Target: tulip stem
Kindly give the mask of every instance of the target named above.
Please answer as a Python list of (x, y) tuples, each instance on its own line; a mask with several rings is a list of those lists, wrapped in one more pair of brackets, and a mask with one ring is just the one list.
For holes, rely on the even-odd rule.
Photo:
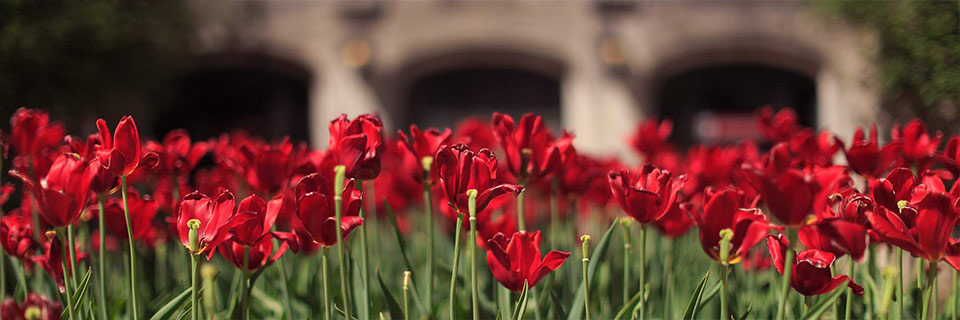
[(590, 285), (588, 275), (589, 261), (590, 263), (589, 252), (589, 244), (590, 236), (588, 235), (581, 236), (582, 248), (582, 279), (584, 291), (584, 313), (587, 320), (591, 320), (590, 305), (590, 296), (589, 291)]
[(402, 283), (403, 297), (403, 320), (410, 320), (409, 313), (409, 293), (410, 271), (405, 271), (404, 274)]
[[(79, 282), (77, 280), (76, 265), (78, 261), (76, 254), (74, 238), (73, 226), (72, 224), (67, 226), (67, 244), (68, 244), (67, 248), (69, 256), (68, 257), (70, 260), (70, 266), (71, 280), (74, 285), (79, 285)], [(78, 289), (77, 287), (73, 289)]]
[(721, 264), (719, 267), (720, 269), (720, 273), (721, 289), (720, 293), (721, 307), (721, 320), (730, 320), (729, 311), (728, 282), (729, 271), (729, 266)]
[(199, 293), (198, 272), (198, 261), (200, 256), (189, 252), (189, 256), (191, 261), (191, 319), (196, 320), (200, 320), (199, 301)]
[(243, 250), (243, 260), (242, 279), (241, 283), (242, 287), (241, 296), (241, 303), (243, 319), (246, 320), (250, 319), (250, 292), (252, 285), (250, 282), (249, 262), (250, 248), (245, 246)]
[[(846, 293), (845, 314), (844, 319), (848, 320), (852, 319), (853, 290), (852, 288), (849, 288)], [(853, 282), (855, 271), (855, 262), (851, 255), (849, 263), (849, 272), (850, 282)]]
[(520, 192), (517, 196), (517, 209), (518, 217), (517, 215), (518, 227), (518, 231), (526, 231), (525, 225), (524, 204), (525, 193), (526, 191), (525, 182), (521, 180), (519, 184), (521, 188)]
[(898, 247), (896, 256), (897, 262), (897, 267), (898, 277), (896, 286), (897, 288), (897, 317), (902, 318), (904, 314), (904, 300), (906, 299), (904, 295), (903, 280), (903, 249)]
[(471, 263), (471, 272), (472, 294), (472, 312), (474, 320), (479, 320), (478, 287), (476, 254), (477, 240), (476, 221), (475, 212), (472, 212), (469, 219), (470, 225), (470, 238), (471, 238), (469, 246)]
[(432, 197), (429, 180), (430, 176), (430, 170), (425, 168), (424, 173), (424, 181), (423, 187), (424, 207), (426, 212), (426, 216), (428, 233), (427, 237), (428, 245), (427, 270), (426, 299), (427, 318), (432, 318), (433, 312), (432, 302), (433, 298), (434, 272), (435, 247), (434, 223), (434, 219), (432, 207)]
[(350, 307), (348, 301), (348, 287), (346, 263), (345, 259), (344, 248), (341, 219), (342, 211), (342, 197), (339, 193), (343, 190), (336, 190), (335, 201), (335, 209), (336, 235), (340, 278), (341, 288), (341, 292), (344, 303), (343, 304), (343, 310), (346, 319), (351, 319)]
[(106, 276), (105, 271), (106, 267), (105, 258), (105, 220), (104, 216), (105, 204), (105, 194), (98, 194), (98, 206), (99, 210), (98, 219), (99, 235), (100, 239), (99, 244), (99, 253), (98, 257), (99, 263), (98, 270), (99, 268), (99, 306), (101, 319), (107, 319), (106, 298), (106, 282), (105, 280)]
[[(73, 302), (70, 280), (69, 270), (69, 266), (70, 262), (69, 259), (61, 259), (62, 261), (63, 270), (62, 270), (64, 278), (63, 280), (65, 289), (64, 296), (67, 301), (69, 318), (74, 320), (75, 316), (75, 308)], [(64, 258), (68, 257), (68, 252), (66, 246), (61, 241), (61, 253)], [(63, 229), (61, 228), (58, 234), (62, 234)]]
[(452, 264), (450, 285), (449, 294), (449, 307), (450, 319), (457, 319), (455, 310), (456, 310), (455, 306), (456, 302), (455, 295), (456, 282), (458, 273), (460, 249), (460, 241), (462, 229), (463, 215), (458, 213), (455, 230), (454, 254)]
[(923, 306), (921, 319), (926, 320), (931, 318), (931, 313), (933, 314), (932, 318), (936, 318), (936, 306), (937, 302), (934, 296), (936, 290), (936, 286), (937, 270), (936, 262), (931, 262), (929, 265), (928, 284), (926, 289), (927, 291), (923, 300)]
[(787, 301), (789, 296), (790, 282), (794, 257), (794, 244), (796, 241), (796, 233), (793, 228), (788, 228), (787, 230), (789, 242), (786, 251), (783, 270), (783, 277), (781, 282), (780, 297), (776, 319), (781, 320), (785, 319)]
[(321, 247), (322, 283), (323, 289), (324, 311), (324, 320), (332, 320), (332, 299), (329, 287), (329, 269), (328, 256), (329, 248), (325, 247)]
[(640, 298), (637, 305), (634, 310), (634, 316), (638, 315), (638, 319), (646, 319), (645, 293), (646, 289), (646, 243), (647, 233), (646, 235), (647, 224), (640, 223), (640, 232), (639, 237), (640, 241), (639, 246), (640, 251), (639, 272), (639, 281), (640, 289), (639, 287)]
[(121, 184), (121, 192), (126, 226), (129, 246), (129, 256), (130, 272), (129, 279), (131, 291), (130, 296), (132, 308), (132, 319), (138, 319), (137, 294), (135, 277), (136, 273), (135, 252), (135, 248), (127, 197), (127, 176), (125, 175), (120, 176)]
[(622, 279), (623, 285), (622, 296), (623, 294), (622, 303), (625, 307), (631, 297), (629, 287), (631, 271), (630, 270), (630, 252), (631, 248), (630, 231), (627, 227), (629, 224), (629, 219), (621, 219), (623, 244), (623, 274)]
[(954, 272), (952, 282), (952, 287), (953, 297), (952, 301), (954, 302), (952, 315), (951, 320), (957, 320), (960, 315), (960, 281), (958, 281), (960, 277), (960, 271)]
[[(366, 227), (366, 223), (359, 225), (361, 254), (360, 264), (361, 286), (362, 293), (365, 297), (363, 305), (357, 305), (357, 312), (361, 320), (369, 320), (370, 304), (369, 278), (368, 265), (368, 252)], [(367, 218), (365, 215), (364, 204), (367, 197), (363, 197), (360, 205), (359, 214), (360, 218)], [(357, 190), (363, 192), (363, 180), (358, 179), (356, 185)], [(361, 310), (365, 310), (367, 312), (361, 312)]]

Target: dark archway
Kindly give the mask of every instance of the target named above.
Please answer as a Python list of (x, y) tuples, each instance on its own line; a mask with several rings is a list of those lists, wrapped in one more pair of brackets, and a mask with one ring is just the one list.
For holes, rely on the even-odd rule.
[(762, 106), (771, 105), (777, 108), (789, 107), (795, 109), (802, 124), (814, 127), (816, 119), (816, 86), (813, 78), (804, 73), (763, 64), (741, 63), (727, 63), (697, 67), (673, 74), (660, 80), (656, 98), (660, 117), (673, 119), (675, 124), (673, 138), (679, 143), (686, 145), (701, 142), (714, 142), (756, 137), (757, 133), (752, 117), (754, 112)]
[(273, 58), (259, 55), (218, 55), (201, 58), (192, 70), (176, 80), (174, 87), (176, 94), (172, 107), (166, 113), (161, 115), (156, 126), (156, 133), (159, 138), (171, 129), (184, 128), (196, 139), (210, 138), (231, 130), (240, 129), (246, 130), (252, 134), (270, 139), (279, 139), (287, 135), (297, 141), (307, 141), (309, 137), (308, 126), (308, 100), (311, 76), (305, 67)]

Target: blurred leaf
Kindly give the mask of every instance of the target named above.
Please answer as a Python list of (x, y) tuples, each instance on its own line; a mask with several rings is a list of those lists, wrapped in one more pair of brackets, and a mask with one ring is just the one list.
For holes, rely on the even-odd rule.
[(623, 305), (614, 318), (616, 320), (624, 319), (622, 318), (627, 315), (639, 301), (642, 293), (638, 291), (634, 296), (629, 299), (626, 304)]
[[(384, 200), (383, 205), (388, 215), (390, 221), (400, 249), (400, 252), (407, 270), (414, 271), (412, 270), (417, 270), (412, 264), (409, 258), (407, 251), (406, 241), (399, 229), (396, 218), (392, 210), (392, 208), (386, 200)], [(411, 284), (410, 282), (411, 297), (418, 311), (422, 314), (427, 314), (427, 310), (422, 303), (415, 284), (415, 276), (411, 273)], [(432, 299), (432, 297), (427, 297), (428, 299)]]
[(752, 309), (753, 303), (749, 304), (745, 312), (741, 316), (736, 319), (740, 320), (746, 320), (752, 311)]
[(830, 293), (825, 297), (821, 299), (817, 304), (807, 310), (801, 319), (817, 319), (825, 312), (831, 308), (839, 297), (846, 291), (848, 280), (836, 288)]
[(704, 288), (709, 277), (710, 272), (708, 270), (701, 279), (687, 304), (687, 306), (683, 314), (682, 319), (692, 319), (695, 317), (696, 313), (700, 307)]
[(515, 320), (519, 320), (523, 318), (523, 314), (524, 314), (528, 296), (529, 292), (529, 285), (525, 282), (522, 290), (519, 296), (514, 310), (511, 319)]
[(386, 284), (384, 283), (381, 272), (379, 268), (377, 268), (377, 277), (379, 285), (382, 291), (390, 313), (391, 319), (400, 319), (403, 315), (403, 310), (394, 296), (389, 290)]
[(168, 319), (172, 313), (178, 309), (183, 302), (189, 299), (191, 292), (191, 288), (188, 288), (168, 302), (149, 318), (151, 320), (157, 320)]
[[(590, 257), (590, 261), (588, 265), (588, 275), (589, 279), (588, 283), (592, 283), (594, 275), (600, 262), (608, 250), (612, 235), (620, 224), (618, 221), (614, 221), (603, 235)], [(582, 280), (573, 299), (567, 319), (570, 320), (578, 319), (583, 316), (584, 302), (584, 289), (583, 282)]]
[(557, 313), (557, 318), (558, 318), (562, 319), (567, 317), (567, 312), (564, 310), (562, 301), (561, 300), (556, 293), (556, 291), (552, 291), (549, 293), (552, 301), (554, 305), (554, 307), (558, 314)]
[[(74, 296), (70, 298), (72, 298), (74, 306), (80, 307), (80, 302), (83, 298), (86, 293), (88, 288), (89, 282), (92, 272), (92, 267), (88, 267), (88, 268), (80, 283), (77, 287)], [(64, 318), (69, 310), (65, 307), (60, 316), (62, 318)], [(75, 312), (81, 312), (83, 311), (77, 310)]]

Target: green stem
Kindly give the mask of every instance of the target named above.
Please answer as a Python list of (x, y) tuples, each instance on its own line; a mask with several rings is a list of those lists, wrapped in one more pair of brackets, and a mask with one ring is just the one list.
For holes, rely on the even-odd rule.
[(456, 282), (458, 273), (460, 249), (460, 241), (462, 229), (463, 215), (458, 214), (455, 230), (454, 256), (453, 258), (449, 294), (449, 307), (450, 319), (457, 319), (455, 309), (456, 300), (455, 295)]
[(135, 252), (135, 248), (134, 239), (132, 233), (132, 229), (127, 197), (127, 176), (121, 176), (121, 191), (126, 227), (127, 231), (129, 248), (130, 270), (129, 280), (131, 289), (130, 296), (132, 308), (132, 318), (135, 320), (139, 318), (138, 313), (136, 284), (135, 277), (136, 273)]
[(346, 319), (351, 319), (350, 307), (348, 301), (348, 287), (346, 263), (345, 259), (343, 238), (341, 225), (342, 205), (342, 197), (337, 189), (338, 194), (335, 197), (335, 209), (336, 235), (339, 267), (339, 271), (341, 287), (341, 292), (344, 303), (343, 304), (343, 308)]
[(243, 276), (241, 284), (242, 284), (242, 289), (241, 304), (243, 319), (246, 320), (250, 319), (250, 292), (251, 288), (249, 267), (249, 261), (250, 247), (244, 247), (243, 258), (243, 268), (241, 271)]
[(590, 236), (588, 235), (581, 236), (582, 248), (582, 264), (581, 262), (582, 270), (582, 277), (584, 292), (584, 313), (587, 320), (591, 320), (590, 303), (590, 286), (588, 274), (589, 262), (589, 244)]
[(903, 278), (903, 249), (898, 247), (896, 256), (897, 262), (897, 269), (898, 275), (896, 287), (897, 287), (897, 318), (902, 318), (904, 314), (904, 300), (906, 299), (904, 295)]
[[(62, 259), (63, 272), (64, 278), (63, 280), (65, 289), (65, 297), (68, 307), (68, 314), (70, 319), (75, 319), (75, 307), (73, 303), (72, 292), (70, 280), (69, 270), (69, 259)], [(62, 245), (61, 251), (62, 257), (68, 257), (68, 251), (66, 245)], [(62, 229), (57, 233), (62, 234)], [(66, 242), (62, 241), (61, 243)]]
[(403, 295), (403, 320), (410, 320), (409, 313), (409, 282), (410, 274), (408, 270), (404, 275), (403, 286), (402, 285)]
[(6, 298), (6, 271), (5, 264), (7, 259), (4, 251), (0, 249), (0, 301), (5, 300)]
[(470, 252), (469, 253), (471, 261), (471, 272), (472, 294), (472, 314), (474, 320), (479, 320), (479, 309), (478, 298), (479, 292), (477, 274), (477, 261), (476, 254), (477, 240), (476, 221), (475, 212), (471, 212), (471, 215), (469, 219), (470, 225), (470, 241), (469, 248)]
[(641, 297), (638, 302), (639, 318), (640, 320), (646, 319), (646, 308), (644, 296), (645, 296), (646, 284), (646, 240), (647, 236), (646, 232), (647, 226), (646, 224), (640, 224), (640, 244), (639, 279), (640, 286), (639, 290)]
[(288, 319), (294, 319), (294, 315), (293, 315), (289, 297), (287, 279), (285, 265), (283, 257), (282, 256), (277, 259), (276, 263), (279, 270), (281, 292), (283, 303), (284, 311)]
[(106, 298), (106, 276), (105, 271), (106, 267), (105, 258), (105, 243), (104, 239), (105, 233), (105, 220), (104, 216), (105, 204), (105, 194), (98, 194), (98, 205), (99, 209), (98, 220), (99, 235), (101, 238), (99, 242), (99, 253), (98, 257), (99, 263), (98, 267), (99, 271), (99, 308), (101, 319), (107, 319)]
[(937, 273), (936, 262), (930, 262), (929, 267), (928, 282), (926, 290), (927, 291), (923, 300), (923, 307), (921, 315), (921, 319), (925, 320), (933, 318), (936, 318), (936, 307), (937, 301), (934, 297), (934, 293), (936, 290), (936, 283)]
[(329, 249), (324, 246), (321, 250), (322, 278), (324, 307), (324, 320), (332, 320), (332, 299), (329, 287), (329, 280), (328, 253)]
[(629, 220), (622, 220), (622, 227), (623, 249), (623, 270), (622, 281), (623, 285), (622, 296), (622, 304), (625, 306), (631, 297), (630, 292), (630, 263), (631, 260), (630, 255), (631, 246), (630, 235), (630, 231), (627, 227)]
[[(427, 270), (426, 301), (426, 310), (428, 314), (428, 318), (432, 318), (433, 312), (432, 299), (433, 301), (434, 272), (435, 266), (434, 260), (435, 258), (435, 250), (434, 219), (432, 207), (432, 197), (430, 189), (430, 184), (425, 182), (423, 186), (424, 190), (424, 204), (426, 215), (428, 233), (427, 237), (428, 245)], [(430, 171), (426, 169), (424, 182), (429, 178)]]
[(525, 182), (521, 180), (520, 185), (522, 189), (520, 193), (517, 196), (517, 210), (518, 216), (517, 214), (518, 230), (521, 231), (526, 231), (525, 224), (524, 201), (526, 189)]
[[(69, 256), (70, 262), (70, 266), (71, 280), (74, 285), (79, 285), (77, 278), (76, 266), (78, 262), (73, 230), (73, 224), (67, 226), (67, 230), (68, 244), (67, 248)], [(77, 287), (73, 289), (78, 289)]]
[[(853, 290), (852, 288), (849, 288), (846, 293), (846, 299), (845, 314), (844, 319), (848, 320), (852, 319)], [(855, 270), (855, 263), (851, 255), (849, 263), (849, 272), (850, 282), (853, 282), (854, 278)]]
[(672, 312), (671, 307), (672, 298), (671, 297), (672, 293), (673, 265), (673, 260), (675, 256), (675, 247), (671, 241), (667, 241), (666, 244), (668, 247), (668, 252), (665, 259), (664, 266), (664, 285), (663, 296), (664, 306), (662, 312), (662, 319), (669, 319), (670, 313)]
[(718, 267), (720, 268), (721, 286), (720, 298), (721, 302), (721, 311), (720, 320), (730, 320), (729, 311), (728, 282), (729, 270), (729, 266), (723, 265), (722, 264)]
[[(369, 320), (370, 305), (369, 304), (370, 299), (368, 263), (368, 252), (366, 227), (367, 223), (358, 226), (360, 233), (361, 259), (360, 264), (361, 286), (362, 294), (366, 297), (364, 305), (358, 306), (358, 315), (362, 317), (362, 320)], [(367, 201), (361, 201), (359, 215), (361, 218), (368, 219), (365, 215), (364, 204)], [(357, 190), (363, 191), (363, 180), (357, 180), (356, 186)], [(361, 312), (361, 310), (366, 310), (366, 312)]]
[(796, 237), (796, 233), (792, 228), (788, 228), (787, 230), (789, 242), (788, 248), (786, 250), (786, 255), (784, 261), (784, 270), (780, 290), (780, 297), (776, 319), (779, 320), (784, 320), (786, 313), (786, 306), (789, 295), (790, 282), (794, 257), (794, 248)]
[(960, 271), (953, 273), (952, 285), (953, 289), (952, 291), (954, 298), (953, 297), (954, 306), (952, 315), (951, 320), (957, 320), (960, 315), (960, 280), (957, 279), (960, 278)]
[(199, 293), (198, 272), (198, 261), (200, 256), (188, 252), (191, 262), (191, 319), (196, 320), (200, 320), (199, 301)]

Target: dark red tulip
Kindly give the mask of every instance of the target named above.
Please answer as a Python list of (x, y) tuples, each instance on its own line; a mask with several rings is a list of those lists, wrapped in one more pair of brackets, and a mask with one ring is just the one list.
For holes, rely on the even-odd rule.
[(819, 186), (816, 180), (805, 172), (790, 167), (787, 145), (778, 143), (767, 156), (767, 165), (762, 169), (749, 164), (744, 164), (744, 172), (753, 187), (757, 189), (771, 212), (780, 222), (788, 227), (797, 228), (803, 225), (808, 215), (812, 214), (815, 196), (819, 190)]
[[(735, 264), (740, 262), (754, 246), (764, 239), (771, 229), (776, 229), (776, 227), (768, 223), (760, 209), (742, 208), (745, 201), (743, 193), (736, 189), (729, 188), (708, 195), (708, 199), (702, 215), (693, 215), (694, 219), (699, 227), (700, 233), (700, 242), (703, 249), (711, 258), (722, 264)], [(724, 260), (720, 245), (723, 229), (732, 232), (729, 249)]]
[(842, 148), (849, 167), (856, 173), (868, 178), (876, 178), (881, 176), (893, 162), (900, 147), (900, 143), (891, 143), (881, 148), (878, 143), (876, 125), (872, 125), (870, 130), (870, 134), (869, 138), (865, 137), (863, 128), (858, 128), (855, 133), (854, 137), (849, 148)]
[(435, 165), (438, 166), (439, 183), (445, 197), (457, 212), (464, 215), (468, 215), (468, 190), (473, 189), (477, 190), (476, 209), (477, 215), (483, 212), (490, 202), (496, 198), (507, 193), (520, 194), (522, 187), (512, 184), (498, 184), (497, 171), (497, 157), (487, 149), (482, 149), (476, 154), (463, 144), (458, 144), (453, 146), (444, 146), (437, 153), (435, 157)]
[(452, 142), (457, 143), (463, 143), (477, 149), (495, 149), (497, 145), (496, 138), (489, 122), (483, 119), (474, 117), (470, 117), (458, 123), (454, 131), (454, 137)]
[[(42, 267), (56, 282), (60, 293), (65, 292), (64, 278), (63, 245), (61, 241), (58, 237), (51, 237), (44, 246), (45, 248), (45, 255), (37, 256), (32, 257), (33, 261)], [(76, 249), (78, 261), (85, 259), (88, 255)], [(67, 275), (72, 275), (72, 271), (70, 267), (72, 263), (71, 259), (67, 259)]]
[(564, 153), (567, 149), (571, 148), (572, 136), (566, 135), (558, 139), (554, 138), (546, 129), (540, 116), (530, 113), (524, 115), (520, 120), (519, 126), (515, 126), (513, 118), (508, 115), (495, 112), (492, 119), (494, 133), (507, 158), (508, 167), (513, 175), (522, 181), (527, 178), (539, 179), (556, 171), (563, 161)]
[[(133, 237), (136, 240), (148, 240), (152, 236), (154, 231), (153, 220), (158, 211), (159, 204), (153, 200), (148, 196), (141, 197), (136, 191), (130, 190), (128, 193), (128, 206)], [(105, 203), (104, 212), (104, 220), (107, 231), (113, 236), (122, 240), (128, 240), (128, 235), (126, 225), (126, 221), (123, 209), (123, 202), (119, 199), (113, 198)], [(98, 206), (92, 206), (88, 209), (96, 214), (100, 214)]]
[(434, 128), (430, 128), (425, 130), (421, 130), (415, 125), (410, 125), (410, 135), (408, 136), (399, 129), (397, 132), (403, 145), (418, 161), (426, 157), (433, 157), (441, 146), (450, 144), (452, 132), (448, 127), (441, 131)]
[(632, 146), (635, 151), (644, 156), (645, 161), (649, 161), (660, 151), (666, 148), (670, 148), (668, 139), (672, 131), (673, 124), (671, 120), (667, 119), (660, 121), (652, 119), (648, 119), (638, 125), (633, 135), (628, 138), (628, 143)]
[(328, 150), (324, 157), (324, 163), (330, 164), (322, 167), (331, 169), (336, 165), (344, 165), (346, 169), (346, 177), (361, 180), (372, 180), (379, 175), (381, 168), (381, 156), (384, 148), (382, 132), (383, 124), (375, 115), (363, 114), (352, 120), (347, 119), (347, 115), (343, 114), (331, 122), (329, 126), (330, 137)]
[(927, 128), (923, 121), (919, 119), (912, 119), (905, 127), (898, 124), (895, 125), (891, 132), (892, 141), (901, 144), (901, 165), (906, 166), (918, 166), (922, 169), (926, 166), (936, 153), (940, 142), (942, 138), (942, 132), (937, 132), (932, 136), (928, 133)]
[(92, 180), (99, 168), (73, 154), (60, 154), (51, 166), (47, 174), (38, 182), (33, 181), (21, 172), (12, 170), (10, 174), (21, 179), (24, 183), (26, 189), (30, 190), (37, 202), (40, 217), (47, 223), (55, 227), (61, 227), (69, 225), (75, 222), (89, 199), (90, 185)]
[[(864, 290), (846, 275), (832, 276), (830, 267), (836, 257), (829, 252), (813, 249), (808, 249), (796, 254), (792, 262), (792, 272), (790, 282), (791, 287), (799, 293), (806, 296), (811, 296), (829, 293), (849, 279), (847, 285), (858, 296), (863, 295)], [(767, 244), (774, 266), (782, 275), (784, 268), (786, 252), (789, 247), (789, 241), (781, 235), (771, 235), (767, 237)]]
[[(234, 227), (230, 232), (234, 235), (230, 240), (242, 246), (251, 247), (259, 246), (264, 239), (276, 239), (289, 242), (296, 246), (296, 240), (292, 233), (286, 232), (272, 231), (283, 208), (284, 197), (278, 195), (268, 203), (258, 196), (252, 195), (241, 201), (237, 210), (239, 215), (243, 215), (247, 216), (244, 222)], [(296, 247), (292, 249), (296, 251)]]
[(614, 197), (626, 214), (641, 223), (649, 223), (664, 216), (673, 205), (677, 198), (679, 191), (683, 186), (686, 180), (686, 176), (682, 175), (675, 177), (668, 171), (659, 169), (649, 164), (643, 166), (637, 174), (625, 169), (618, 172), (611, 171), (608, 175), (609, 186)]
[(284, 139), (280, 144), (263, 144), (256, 146), (246, 145), (240, 149), (250, 160), (251, 165), (244, 170), (246, 181), (257, 193), (265, 195), (274, 195), (284, 188), (289, 186), (297, 168), (296, 164), (301, 161), (298, 151), (288, 139)]
[(570, 255), (570, 252), (550, 251), (543, 257), (539, 247), (541, 238), (540, 231), (531, 232), (520, 231), (513, 234), (509, 239), (503, 233), (498, 233), (488, 241), (487, 262), (494, 277), (505, 287), (514, 292), (521, 292), (525, 282), (530, 288), (534, 287), (544, 276), (560, 267)]
[[(218, 250), (222, 256), (236, 267), (247, 272), (258, 270), (271, 264), (275, 261), (287, 251), (289, 247), (290, 241), (281, 241), (279, 247), (274, 251), (273, 237), (263, 237), (252, 246), (247, 246), (235, 241), (236, 238), (225, 241), (219, 245)], [(244, 261), (245, 249), (247, 253), (246, 269), (244, 269)]]
[[(212, 200), (204, 194), (195, 191), (185, 196), (179, 207), (179, 211), (177, 219), (177, 231), (182, 245), (198, 255), (205, 254), (209, 260), (212, 256), (217, 246), (231, 236), (230, 231), (235, 227), (245, 222), (250, 218), (246, 215), (237, 215), (235, 209), (235, 196), (228, 190), (223, 190), (216, 199)], [(188, 221), (197, 219), (200, 223), (198, 231), (198, 248), (190, 248)]]
[[(948, 141), (943, 153), (941, 159), (947, 169), (955, 176), (960, 176), (960, 136), (956, 135), (952, 135)], [(957, 188), (956, 183), (954, 188)]]
[(797, 131), (801, 128), (797, 121), (797, 117), (793, 109), (782, 109), (774, 114), (774, 109), (770, 106), (766, 106), (757, 111), (756, 116), (758, 123), (758, 127), (762, 135), (769, 141), (776, 143), (789, 141)]
[(24, 301), (19, 305), (13, 297), (9, 297), (0, 304), (0, 318), (8, 320), (56, 320), (61, 318), (62, 306), (59, 302), (48, 299), (35, 293), (29, 293)]
[(34, 109), (18, 108), (10, 120), (11, 128), (10, 143), (12, 146), (15, 154), (19, 156), (28, 156), (37, 155), (42, 149), (56, 147), (60, 142), (64, 135), (64, 130), (63, 125), (59, 122), (49, 122), (49, 116), (44, 110)]
[[(96, 149), (102, 144), (99, 135), (91, 134), (85, 141), (73, 136), (66, 136), (64, 139), (69, 147), (71, 152), (76, 153), (82, 159), (88, 160), (92, 165), (98, 168), (102, 168), (101, 160), (97, 156)], [(92, 179), (90, 187), (91, 191), (97, 194), (106, 194), (115, 192), (120, 185), (119, 177), (107, 170), (98, 169)]]
[(820, 219), (814, 223), (803, 226), (799, 230), (799, 239), (807, 248), (816, 249), (828, 252), (838, 257), (849, 254), (857, 261), (862, 260), (867, 244), (867, 228), (861, 224), (836, 218), (829, 218), (827, 219)]
[(674, 204), (663, 217), (654, 221), (653, 225), (658, 230), (660, 234), (672, 239), (674, 239), (684, 235), (689, 229), (695, 225), (695, 221), (691, 217), (692, 205), (688, 203), (681, 203), (677, 200)]
[(762, 272), (770, 268), (772, 264), (770, 257), (767, 254), (763, 253), (761, 249), (756, 249), (758, 250), (753, 250), (747, 253), (743, 260), (742, 259), (741, 267), (744, 271), (757, 272), (757, 273)]
[(25, 262), (29, 262), (35, 251), (37, 244), (33, 237), (33, 228), (30, 213), (20, 209), (17, 209), (5, 215), (0, 220), (0, 244), (2, 244), (3, 249), (6, 254), (17, 258)]
[[(137, 128), (133, 118), (129, 116), (124, 116), (120, 121), (112, 136), (106, 123), (103, 119), (98, 119), (97, 122), (101, 144), (97, 149), (97, 156), (100, 160), (101, 167), (113, 174), (119, 176), (126, 176), (132, 174), (140, 164), (142, 155), (141, 150), (141, 145)], [(156, 154), (151, 154), (150, 162), (156, 162)]]
[(869, 221), (882, 240), (901, 248), (916, 256), (935, 263), (943, 258), (950, 244), (949, 239), (952, 231), (958, 220), (958, 211), (955, 200), (948, 195), (940, 192), (929, 192), (922, 195), (917, 202), (901, 203), (903, 207), (896, 211), (892, 211), (883, 206), (878, 206), (878, 211), (867, 213)]
[(335, 196), (339, 193), (343, 199), (340, 228), (344, 239), (348, 236), (353, 229), (362, 225), (363, 221), (359, 214), (362, 204), (362, 191), (355, 189), (355, 179), (348, 179), (343, 190), (335, 190), (334, 182), (320, 174), (311, 174), (302, 178), (295, 187), (295, 194), (297, 205), (297, 215), (299, 219), (296, 231), (303, 241), (307, 240), (325, 247), (331, 247), (337, 244), (336, 233), (337, 225), (335, 215)]
[(955, 239), (950, 239), (950, 246), (947, 251), (944, 260), (951, 266), (958, 271), (960, 271), (960, 238)]
[(742, 144), (727, 146), (714, 146), (698, 145), (689, 149), (684, 160), (684, 173), (689, 177), (684, 189), (684, 193), (690, 195), (701, 193), (708, 185), (717, 188), (724, 188), (734, 183), (736, 175), (740, 170), (743, 163), (756, 161), (759, 157), (759, 152), (756, 145), (750, 141)]
[(828, 131), (823, 131), (816, 133), (811, 129), (807, 128), (796, 131), (789, 141), (790, 148), (795, 157), (798, 162), (809, 165), (828, 166), (832, 164), (834, 156), (838, 150), (842, 148), (842, 144)]
[(187, 176), (206, 153), (208, 149), (207, 143), (203, 142), (191, 142), (191, 138), (185, 130), (179, 129), (168, 132), (162, 142), (148, 141), (145, 146), (148, 151), (155, 152), (158, 156), (158, 165), (156, 170), (166, 175), (176, 175), (182, 177)]
[(871, 184), (870, 188), (872, 192), (873, 199), (878, 206), (881, 206), (893, 212), (899, 212), (898, 202), (911, 200), (914, 188), (920, 183), (911, 170), (904, 167), (899, 167), (893, 169), (885, 178), (881, 178)]

